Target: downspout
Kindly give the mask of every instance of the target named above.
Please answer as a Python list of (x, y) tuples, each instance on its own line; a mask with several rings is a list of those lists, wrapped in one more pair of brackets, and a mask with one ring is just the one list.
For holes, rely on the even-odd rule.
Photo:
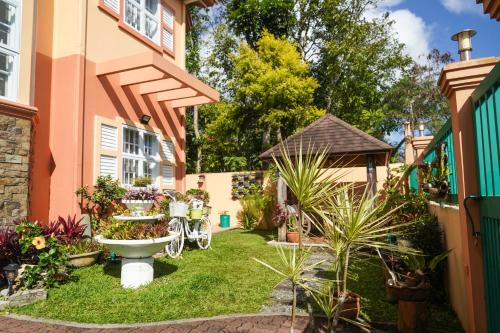
[(29, 105), (34, 107), (35, 89), (36, 64), (36, 58), (37, 36), (37, 24), (38, 4), (38, 0), (34, 0), (33, 24), (32, 33), (32, 42), (31, 63), (31, 67), (30, 88)]
[(81, 170), (79, 187), (84, 186), (84, 179), (85, 141), (85, 134), (86, 124), (85, 120), (86, 108), (86, 80), (87, 68), (86, 63), (87, 55), (88, 21), (88, 1), (85, 1), (84, 35), (83, 52), (83, 77), (82, 100), (82, 113), (81, 124), (82, 128), (81, 137)]

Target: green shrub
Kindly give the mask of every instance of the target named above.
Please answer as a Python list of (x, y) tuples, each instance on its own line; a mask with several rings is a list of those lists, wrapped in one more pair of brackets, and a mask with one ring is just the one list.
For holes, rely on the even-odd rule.
[(134, 179), (134, 186), (137, 187), (147, 187), (147, 186), (152, 184), (152, 181), (151, 177), (147, 176), (142, 176), (144, 177), (138, 177)]
[(265, 205), (265, 201), (264, 196), (258, 193), (254, 193), (256, 194), (247, 195), (240, 199), (240, 202), (243, 208), (238, 212), (237, 217), (240, 222), (245, 229), (250, 230), (254, 229), (261, 220), (263, 216)]
[(202, 189), (196, 188), (194, 188), (187, 191), (186, 190), (186, 195), (189, 199), (194, 198), (198, 199), (203, 201), (205, 205), (208, 205), (210, 201), (210, 196), (208, 192)]

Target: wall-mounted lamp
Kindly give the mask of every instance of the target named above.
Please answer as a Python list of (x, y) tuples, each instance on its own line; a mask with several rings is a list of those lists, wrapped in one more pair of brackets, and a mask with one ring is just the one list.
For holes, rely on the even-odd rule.
[(198, 178), (198, 183), (204, 183), (205, 181), (205, 175), (199, 175)]
[(148, 125), (149, 122), (151, 118), (151, 116), (147, 115), (142, 115), (140, 119), (140, 123), (144, 125)]
[(421, 122), (419, 125), (419, 136), (423, 136), (424, 134), (425, 127), (423, 123)]
[(15, 280), (18, 274), (19, 265), (15, 264), (16, 263), (11, 263), (3, 268), (7, 282), (8, 282), (8, 294), (9, 296), (13, 294), (13, 289), (15, 282)]

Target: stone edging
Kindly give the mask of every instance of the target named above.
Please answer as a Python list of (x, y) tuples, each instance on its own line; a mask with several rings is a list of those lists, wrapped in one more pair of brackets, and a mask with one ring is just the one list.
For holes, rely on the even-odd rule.
[[(273, 246), (293, 247), (298, 247), (298, 243), (281, 242), (274, 240), (272, 240), (267, 242), (268, 245)], [(304, 243), (303, 246), (313, 248), (325, 248), (329, 247), (325, 244), (309, 243)]]
[[(285, 316), (290, 317), (289, 313), (257, 313), (253, 314), (240, 314), (224, 315), (212, 317), (208, 317), (176, 320), (153, 322), (126, 324), (100, 324), (82, 323), (36, 317), (26, 315), (8, 314), (2, 316), (17, 320), (56, 325), (80, 328), (101, 328), (105, 329), (116, 328), (128, 328), (149, 327), (153, 327), (163, 325), (173, 325), (199, 322), (204, 321), (211, 321), (252, 317), (268, 317)], [(308, 317), (308, 315), (303, 315), (297, 314), (297, 317)]]

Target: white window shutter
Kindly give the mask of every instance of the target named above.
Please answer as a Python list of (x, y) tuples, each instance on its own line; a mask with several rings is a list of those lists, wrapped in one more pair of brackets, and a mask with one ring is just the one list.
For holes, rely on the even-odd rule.
[(105, 0), (103, 1), (105, 6), (110, 9), (117, 14), (120, 14), (120, 0)]
[(169, 8), (165, 6), (163, 6), (163, 23), (168, 27), (173, 30), (174, 28), (174, 15), (173, 11)]
[(173, 34), (169, 31), (165, 29), (163, 29), (162, 40), (163, 46), (168, 49), (173, 51), (174, 47), (174, 45)]
[(117, 127), (110, 126), (108, 125), (102, 124), (101, 127), (101, 138), (100, 136), (101, 144), (101, 149), (104, 149), (117, 150), (118, 142), (118, 131)]
[(118, 178), (117, 177), (117, 161), (116, 157), (111, 156), (101, 155), (100, 158), (100, 176), (110, 176), (114, 179)]
[(164, 140), (163, 139), (162, 144), (163, 159), (167, 161), (174, 162), (174, 145), (172, 141)]
[(174, 183), (173, 166), (169, 165), (165, 165), (163, 166), (162, 167), (162, 172), (163, 184), (169, 185), (173, 185)]

